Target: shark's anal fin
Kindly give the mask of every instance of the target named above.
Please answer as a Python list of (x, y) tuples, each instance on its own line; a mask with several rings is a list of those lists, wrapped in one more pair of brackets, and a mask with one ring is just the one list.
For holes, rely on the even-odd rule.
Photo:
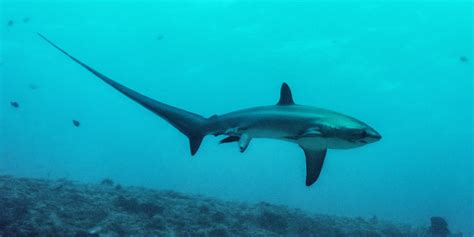
[(240, 137), (239, 144), (240, 152), (244, 152), (247, 148), (251, 140), (251, 137), (246, 133), (245, 133)]
[(310, 186), (315, 183), (319, 176), (322, 168), (327, 151), (327, 148), (315, 149), (306, 148), (301, 146), (305, 154), (306, 162), (306, 186)]
[(287, 83), (283, 83), (281, 87), (279, 103), (278, 101), (277, 105), (293, 105), (295, 104), (292, 97), (292, 93), (290, 88)]
[(234, 142), (238, 142), (240, 139), (240, 137), (238, 136), (229, 136), (223, 139), (219, 142), (221, 144)]

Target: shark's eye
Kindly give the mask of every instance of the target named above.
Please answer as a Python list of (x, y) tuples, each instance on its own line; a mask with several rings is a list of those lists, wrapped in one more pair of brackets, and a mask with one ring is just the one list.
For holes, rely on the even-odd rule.
[(366, 137), (368, 135), (366, 131), (365, 130), (360, 133), (362, 137)]

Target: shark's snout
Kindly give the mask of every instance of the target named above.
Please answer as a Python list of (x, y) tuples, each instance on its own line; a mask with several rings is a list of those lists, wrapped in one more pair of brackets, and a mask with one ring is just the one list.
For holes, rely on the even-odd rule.
[(382, 137), (377, 131), (373, 130), (368, 132), (368, 136), (369, 136), (376, 139), (380, 140)]
[(366, 131), (366, 136), (365, 140), (368, 142), (366, 143), (370, 143), (374, 142), (379, 141), (382, 137), (378, 132), (371, 128), (367, 130)]

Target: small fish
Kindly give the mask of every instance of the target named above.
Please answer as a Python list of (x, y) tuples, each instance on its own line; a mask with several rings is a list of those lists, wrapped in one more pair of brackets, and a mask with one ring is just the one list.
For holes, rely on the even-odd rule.
[(75, 127), (79, 127), (80, 126), (80, 122), (77, 120), (72, 120), (73, 124)]
[(10, 105), (15, 108), (19, 108), (19, 103), (15, 101), (11, 101), (13, 102), (10, 102)]
[(466, 56), (462, 56), (458, 58), (460, 59), (459, 60), (462, 62), (464, 62), (464, 63), (469, 61), (469, 60)]
[(13, 20), (9, 20), (7, 24), (8, 26), (12, 26), (14, 23), (14, 21)]
[(24, 19), (23, 17), (23, 22), (26, 23), (30, 21), (30, 18), (29, 17), (25, 17)]
[(164, 37), (163, 35), (158, 35), (157, 38), (157, 40), (161, 40), (165, 38)]
[(39, 89), (39, 86), (37, 84), (31, 83), (27, 86), (31, 89), (34, 90)]

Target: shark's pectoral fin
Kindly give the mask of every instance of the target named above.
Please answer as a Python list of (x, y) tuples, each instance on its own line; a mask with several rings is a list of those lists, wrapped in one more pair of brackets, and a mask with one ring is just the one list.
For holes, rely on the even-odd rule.
[(239, 144), (240, 152), (244, 152), (247, 148), (251, 140), (251, 138), (248, 134), (244, 133), (244, 135), (243, 133), (239, 140)]
[(219, 142), (221, 144), (226, 143), (237, 142), (241, 139), (240, 138), (239, 136), (229, 136), (223, 139)]
[(314, 149), (306, 148), (301, 146), (305, 154), (306, 160), (306, 186), (310, 186), (315, 183), (319, 176), (322, 168), (327, 151), (327, 149), (326, 148), (320, 149)]

